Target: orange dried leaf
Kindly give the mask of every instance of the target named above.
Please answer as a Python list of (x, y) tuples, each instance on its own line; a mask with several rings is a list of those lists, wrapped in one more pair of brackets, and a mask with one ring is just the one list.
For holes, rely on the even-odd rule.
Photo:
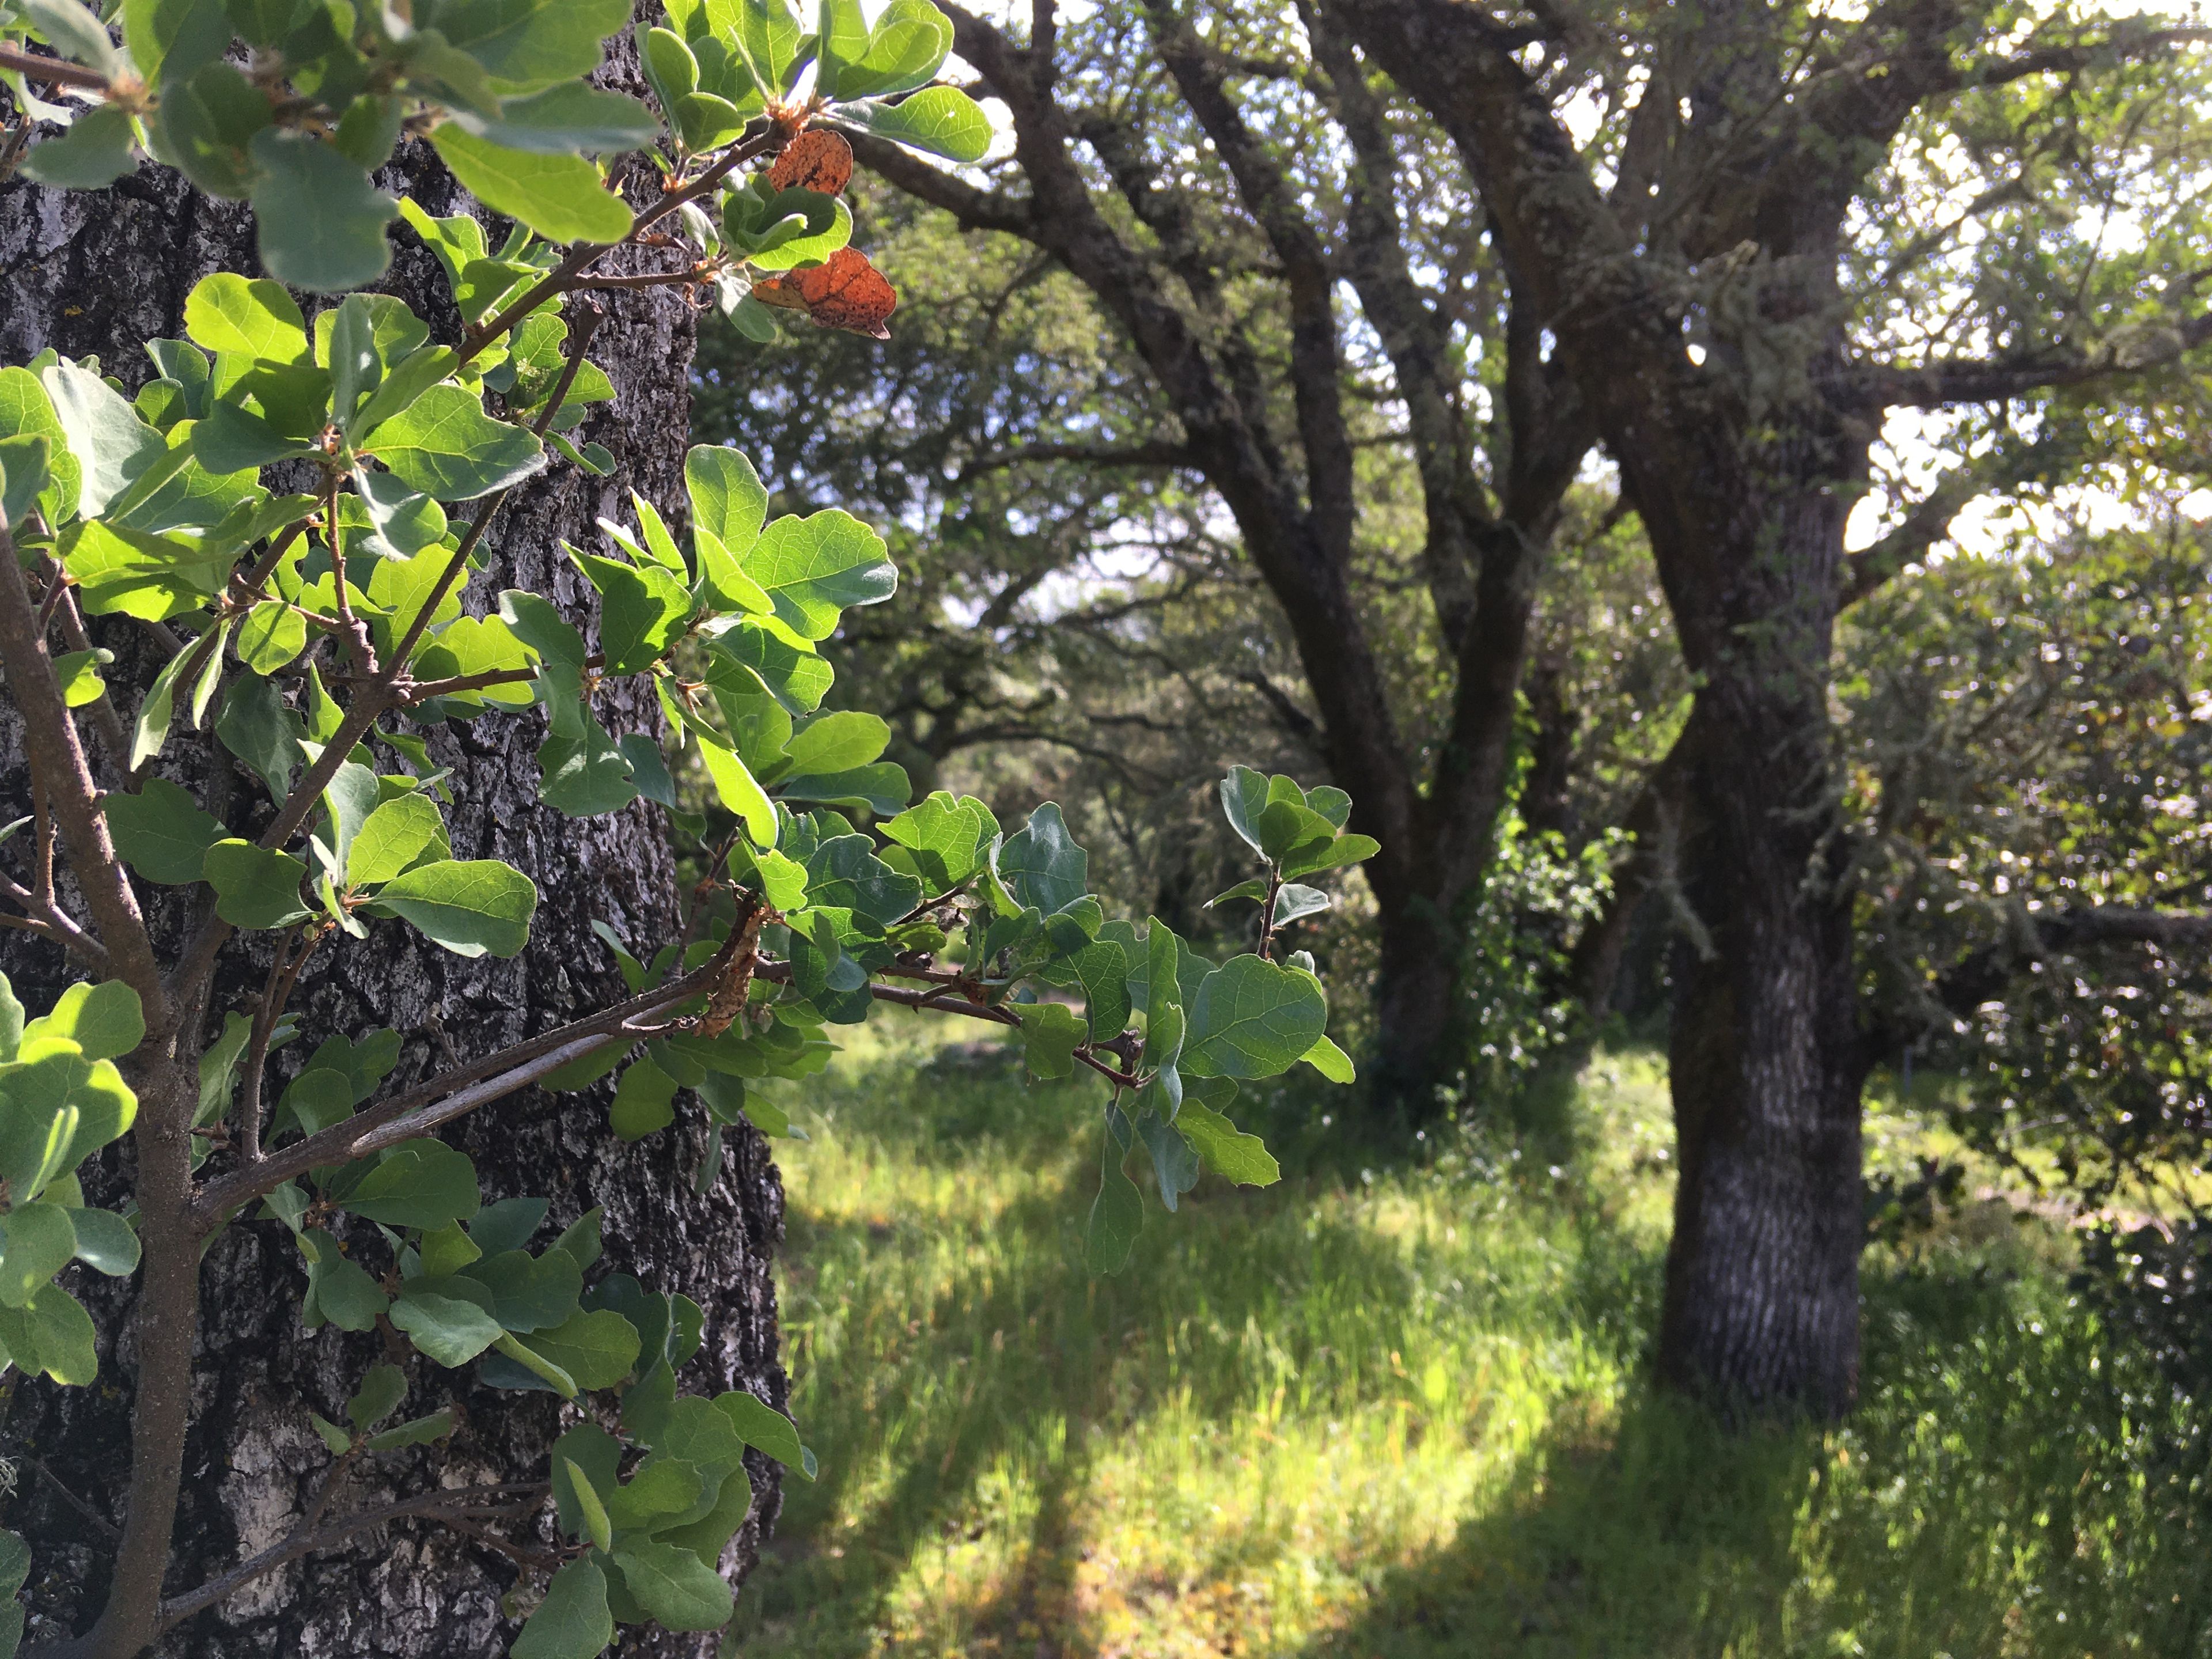
[(838, 133), (824, 130), (810, 130), (799, 135), (780, 155), (769, 171), (769, 181), (775, 189), (803, 189), (833, 197), (842, 194), (854, 171), (854, 155), (847, 139)]
[(755, 285), (752, 295), (763, 303), (789, 309), (804, 309), (817, 325), (852, 331), (879, 339), (890, 338), (886, 322), (898, 302), (895, 288), (863, 253), (848, 246), (832, 254), (826, 263), (763, 280)]

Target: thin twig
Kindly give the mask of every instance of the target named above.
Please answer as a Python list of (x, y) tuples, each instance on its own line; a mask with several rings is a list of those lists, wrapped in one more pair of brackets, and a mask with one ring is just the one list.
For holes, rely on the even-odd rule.
[(461, 1515), (487, 1513), (476, 1506), (494, 1498), (541, 1498), (550, 1490), (542, 1482), (487, 1485), (437, 1491), (354, 1514), (325, 1528), (297, 1529), (280, 1542), (198, 1588), (161, 1602), (159, 1631), (166, 1632), (194, 1614), (223, 1601), (244, 1585), (303, 1557), (332, 1548), (362, 1534), (399, 1520), (416, 1518), (440, 1519), (447, 1510)]
[(9, 530), (0, 525), (0, 657), (22, 722), (25, 750), (33, 777), (40, 781), (71, 859), (78, 884), (100, 931), (100, 941), (124, 978), (140, 994), (149, 1028), (161, 1029), (170, 1012), (168, 1000), (137, 896), (113, 847), (77, 732), (64, 699), (44, 641), (35, 629), (35, 613)]
[[(1002, 1006), (976, 1002), (965, 996), (954, 997), (956, 984), (927, 991), (870, 983), (871, 996), (877, 1001), (930, 1012), (958, 1014), (1004, 1026), (1020, 1028), (1019, 1016)], [(1098, 1073), (1118, 1088), (1136, 1088), (1143, 1079), (1132, 1073), (1123, 1072), (1097, 1058), (1093, 1044), (1085, 1043), (1073, 1049), (1073, 1058)], [(787, 983), (791, 976), (791, 963), (766, 958), (755, 969), (755, 977), (771, 982)]]
[(327, 926), (317, 924), (301, 942), (295, 954), (292, 949), (295, 936), (289, 935), (279, 939), (259, 1006), (253, 1019), (246, 1057), (238, 1123), (240, 1160), (245, 1167), (252, 1168), (261, 1161), (262, 1095), (268, 1049), (273, 1031), (308, 957), (329, 931)]
[[(550, 299), (570, 290), (573, 283), (594, 261), (619, 244), (586, 244), (573, 249), (545, 277), (491, 319), (466, 331), (460, 348), (459, 363), (465, 364)], [(772, 149), (778, 137), (772, 126), (735, 146), (688, 186), (667, 192), (637, 215), (626, 240), (635, 242), (650, 226), (688, 203), (708, 194), (736, 167)]]
[(121, 1536), (120, 1530), (59, 1479), (42, 1459), (33, 1455), (27, 1460), (66, 1504), (111, 1544), (118, 1541)]
[(0, 46), (0, 69), (12, 70), (53, 84), (106, 92), (111, 85), (109, 78), (99, 72), (50, 58), (37, 56), (13, 47)]
[[(204, 1231), (218, 1224), (225, 1214), (314, 1166), (346, 1162), (372, 1149), (362, 1143), (396, 1123), (410, 1126), (398, 1139), (420, 1132), (420, 1121), (407, 1115), (488, 1079), (495, 1082), (556, 1053), (558, 1060), (493, 1093), (473, 1098), (464, 1111), (535, 1081), (537, 1077), (623, 1036), (635, 1039), (630, 1023), (712, 988), (716, 972), (711, 963), (678, 980), (534, 1039), (510, 1046), (470, 1065), (455, 1068), (377, 1103), (324, 1131), (266, 1154), (255, 1170), (234, 1170), (204, 1186), (194, 1201), (195, 1217)], [(441, 1115), (439, 1122), (461, 1114), (456, 1111)]]
[(328, 477), (325, 532), (333, 576), (337, 629), (359, 672), (374, 676), (379, 671), (376, 656), (366, 627), (356, 617), (350, 605), (338, 509), (339, 477), (334, 471)]

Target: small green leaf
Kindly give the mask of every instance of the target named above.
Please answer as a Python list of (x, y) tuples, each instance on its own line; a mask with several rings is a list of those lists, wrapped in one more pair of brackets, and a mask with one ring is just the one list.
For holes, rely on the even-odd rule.
[(455, 1425), (454, 1410), (449, 1407), (425, 1416), (403, 1423), (370, 1437), (364, 1444), (372, 1452), (388, 1452), (429, 1443), (451, 1434)]
[(601, 42), (623, 27), (630, 15), (626, 0), (442, 0), (435, 13), (436, 27), (448, 43), (477, 60), (502, 91), (517, 91), (590, 74), (601, 62)]
[(404, 1287), (391, 1306), (389, 1316), (393, 1325), (408, 1334), (417, 1350), (442, 1367), (456, 1368), (477, 1358), (505, 1334), (495, 1318), (472, 1303), (427, 1290), (419, 1283)]
[(1194, 1074), (1255, 1079), (1277, 1075), (1297, 1062), (1322, 1036), (1327, 1017), (1326, 997), (1312, 975), (1244, 954), (1208, 974), (1188, 1006), (1189, 1030), (1182, 1057), (1183, 1068)]
[(650, 665), (681, 635), (693, 607), (690, 594), (672, 573), (656, 565), (639, 568), (617, 561), (571, 550), (572, 556), (602, 596), (601, 638), (608, 675), (633, 674)]
[(346, 1407), (348, 1419), (357, 1430), (370, 1431), (400, 1406), (409, 1389), (404, 1371), (387, 1362), (380, 1362), (371, 1366)]
[(119, 105), (104, 104), (78, 116), (60, 137), (48, 139), (33, 148), (21, 163), (21, 172), (36, 182), (58, 189), (103, 190), (137, 167), (133, 149), (134, 136), (129, 112)]
[(769, 596), (778, 617), (803, 639), (819, 641), (834, 632), (844, 608), (884, 602), (896, 591), (896, 570), (886, 556), (883, 539), (851, 514), (832, 508), (802, 518), (790, 515), (768, 526), (752, 549), (740, 559), (741, 567)]
[(139, 73), (151, 84), (189, 76), (202, 66), (221, 57), (230, 43), (232, 29), (222, 0), (125, 0), (122, 10), (125, 42)]
[(0, 1306), (23, 1310), (76, 1255), (76, 1240), (70, 1212), (55, 1204), (34, 1202), (15, 1207), (0, 1218)]
[(460, 957), (489, 954), (511, 958), (526, 945), (538, 897), (534, 884), (524, 873), (498, 860), (441, 861), (410, 870), (386, 883), (376, 896), (376, 905), (402, 917), (435, 942)]
[(1035, 809), (1024, 829), (1006, 840), (997, 856), (996, 866), (1001, 878), (1024, 905), (1033, 905), (1049, 916), (1083, 896), (1088, 890), (1088, 854), (1073, 841), (1057, 804), (1046, 803)]
[(113, 43), (100, 16), (74, 0), (22, 0), (17, 9), (58, 52), (112, 79), (125, 68), (125, 59)]
[(1364, 835), (1344, 834), (1332, 841), (1298, 848), (1281, 863), (1280, 874), (1285, 878), (1305, 876), (1367, 860), (1380, 851), (1380, 842)]
[(447, 836), (443, 821), (435, 805), (420, 792), (393, 797), (369, 813), (353, 838), (344, 868), (349, 886), (374, 886), (393, 879), (428, 854), (446, 846)]
[(164, 779), (149, 778), (137, 794), (112, 794), (105, 799), (104, 810), (117, 852), (135, 872), (157, 884), (174, 885), (201, 881), (206, 850), (227, 836), (223, 826), (200, 807), (188, 791)]
[(472, 1217), (481, 1206), (474, 1165), (466, 1155), (436, 1140), (418, 1138), (392, 1150), (337, 1202), (349, 1212), (392, 1227), (440, 1228)]
[(980, 106), (965, 93), (951, 87), (927, 87), (896, 104), (869, 104), (845, 112), (881, 137), (963, 163), (977, 162), (988, 151), (992, 139), (991, 122)]
[(891, 0), (877, 21), (859, 60), (837, 65), (833, 87), (825, 88), (825, 94), (842, 100), (889, 95), (925, 85), (933, 78), (951, 50), (954, 36), (951, 21), (928, 0)]
[(757, 1449), (811, 1480), (815, 1478), (815, 1459), (802, 1443), (795, 1425), (788, 1417), (749, 1393), (732, 1389), (716, 1397), (713, 1405), (726, 1418), (744, 1444)]
[(726, 1583), (693, 1553), (673, 1545), (640, 1540), (613, 1552), (613, 1559), (622, 1571), (626, 1586), (639, 1605), (663, 1626), (672, 1631), (703, 1631), (717, 1629), (727, 1623), (733, 1608), (733, 1597)]
[(1073, 1010), (1061, 1004), (1047, 1002), (1014, 1006), (1013, 1011), (1020, 1019), (1025, 1060), (1030, 1071), (1039, 1079), (1057, 1079), (1070, 1076), (1074, 1068), (1073, 1050), (1088, 1037), (1085, 1024)]
[(455, 110), (454, 122), (477, 137), (513, 150), (563, 155), (636, 149), (653, 143), (661, 130), (658, 118), (639, 100), (571, 80), (529, 96), (503, 100), (496, 119)]
[(553, 1330), (532, 1334), (524, 1344), (549, 1358), (574, 1380), (580, 1389), (610, 1388), (629, 1375), (639, 1355), (640, 1339), (635, 1326), (620, 1314), (605, 1309), (577, 1314)]
[(712, 534), (733, 560), (743, 560), (761, 538), (761, 526), (768, 522), (768, 492), (761, 485), (761, 477), (741, 453), (721, 445), (695, 445), (684, 458), (684, 483), (690, 495), (692, 525)]
[(262, 171), (252, 191), (262, 263), (280, 282), (319, 292), (341, 292), (374, 281), (388, 267), (392, 255), (385, 230), (398, 211), (396, 198), (374, 188), (366, 168), (321, 140), (270, 127), (253, 136), (250, 153)]
[(775, 806), (735, 752), (702, 734), (697, 734), (702, 757), (722, 804), (743, 821), (749, 838), (758, 848), (773, 847), (778, 833)]
[(300, 886), (308, 872), (305, 863), (286, 853), (260, 848), (237, 837), (217, 842), (205, 851), (203, 877), (217, 892), (216, 915), (242, 929), (265, 929), (282, 927), (311, 914), (300, 899)]
[(678, 1084), (649, 1058), (641, 1058), (624, 1071), (610, 1108), (610, 1121), (618, 1139), (634, 1142), (674, 1122), (672, 1102)]
[(181, 83), (173, 82), (163, 90), (155, 125), (165, 149), (190, 180), (211, 194), (231, 199), (246, 199), (261, 173), (250, 151), (254, 137), (274, 123), (270, 100), (234, 64), (209, 63)]
[(137, 410), (100, 377), (75, 365), (61, 362), (43, 369), (39, 379), (66, 439), (68, 449), (82, 468), (76, 511), (88, 520), (102, 514), (149, 469), (167, 459), (171, 447), (162, 434), (144, 422)]
[(1318, 1039), (1302, 1058), (1329, 1081), (1349, 1085), (1356, 1080), (1356, 1072), (1352, 1061), (1341, 1048), (1324, 1035)]
[(608, 188), (597, 166), (574, 155), (547, 155), (509, 148), (447, 125), (433, 133), (433, 143), (459, 180), (484, 204), (515, 218), (552, 241), (611, 244), (620, 240), (630, 230), (634, 217), (628, 205)]
[(585, 1533), (600, 1550), (611, 1550), (612, 1547), (612, 1527), (606, 1508), (591, 1481), (581, 1468), (572, 1461), (562, 1460), (584, 1526)]
[(352, 1449), (353, 1438), (344, 1429), (311, 1410), (308, 1413), (312, 1426), (328, 1450), (334, 1455), (343, 1455)]
[(1237, 1131), (1231, 1121), (1192, 1096), (1186, 1097), (1172, 1126), (1186, 1139), (1208, 1167), (1235, 1183), (1260, 1186), (1270, 1185), (1279, 1178), (1279, 1167), (1259, 1137)]
[(223, 705), (215, 726), (216, 735), (229, 750), (260, 776), (273, 801), (282, 802), (288, 795), (302, 757), (301, 744), (307, 731), (299, 714), (285, 703), (281, 691), (270, 680), (254, 675), (237, 677), (225, 695)]
[(568, 1562), (555, 1573), (544, 1601), (531, 1614), (511, 1650), (512, 1659), (596, 1659), (615, 1638), (615, 1626), (607, 1600), (607, 1582), (600, 1567), (590, 1559)]
[(342, 1253), (336, 1240), (320, 1229), (309, 1229), (297, 1235), (300, 1248), (309, 1261), (309, 1292), (313, 1308), (332, 1324), (343, 1330), (362, 1333), (372, 1329), (387, 1306), (387, 1299), (372, 1274)]
[(1126, 1267), (1144, 1221), (1141, 1194), (1122, 1168), (1122, 1150), (1110, 1133), (1103, 1137), (1104, 1145), (1102, 1169), (1102, 1188), (1091, 1212), (1087, 1231), (1086, 1262), (1091, 1273), (1116, 1274)]
[(141, 1259), (141, 1247), (137, 1235), (123, 1216), (100, 1208), (85, 1207), (70, 1212), (76, 1235), (76, 1257), (106, 1277), (125, 1277), (136, 1271)]
[(137, 1048), (146, 1035), (139, 994), (121, 981), (79, 981), (66, 988), (51, 1011), (31, 1025), (30, 1034), (67, 1037), (76, 1042), (86, 1060), (120, 1058)]
[(443, 501), (469, 500), (511, 485), (543, 470), (546, 463), (543, 447), (528, 431), (485, 416), (478, 397), (457, 385), (440, 384), (422, 393), (410, 405), (367, 434), (365, 445), (410, 489)]
[(507, 1331), (526, 1334), (560, 1327), (576, 1312), (582, 1287), (581, 1270), (566, 1253), (555, 1249), (536, 1258), (519, 1249), (500, 1252), (471, 1265), (467, 1276), (492, 1292), (492, 1314)]

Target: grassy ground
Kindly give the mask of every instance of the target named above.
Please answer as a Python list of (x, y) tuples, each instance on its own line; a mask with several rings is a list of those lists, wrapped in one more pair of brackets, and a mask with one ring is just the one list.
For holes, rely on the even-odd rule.
[(948, 1034), (909, 1024), (873, 1039), (787, 1102), (813, 1139), (785, 1150), (791, 1215), (782, 1305), (799, 1424), (823, 1461), (819, 1484), (789, 1487), (780, 1540), (741, 1599), (735, 1650), (748, 1656), (1330, 1656), (1334, 1659), (1462, 1656), (2173, 1656), (2212, 1654), (2212, 1571), (2203, 1482), (2159, 1463), (2152, 1431), (2172, 1407), (2068, 1304), (2063, 1237), (1986, 1206), (1911, 1250), (1869, 1256), (1865, 1405), (1847, 1429), (1728, 1436), (1643, 1386), (1669, 1188), (1663, 1077), (1648, 1056), (1614, 1054), (1593, 1066), (1550, 1153), (1467, 1145), (1387, 1168), (1342, 1164), (1341, 1133), (1282, 1102), (1267, 1129), (1291, 1173), (1267, 1193), (1203, 1185), (1171, 1218), (1153, 1210), (1131, 1269), (1103, 1281), (1083, 1271), (1079, 1234), (1096, 1177), (1098, 1096), (1082, 1085), (1028, 1087), (1004, 1064), (929, 1048)]

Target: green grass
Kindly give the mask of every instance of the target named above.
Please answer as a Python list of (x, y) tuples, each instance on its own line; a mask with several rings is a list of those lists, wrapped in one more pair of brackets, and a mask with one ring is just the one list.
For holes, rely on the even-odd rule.
[(817, 1485), (790, 1484), (778, 1540), (741, 1598), (735, 1650), (747, 1656), (1321, 1656), (1379, 1659), (1433, 1656), (2173, 1656), (2212, 1654), (2212, 1567), (2203, 1472), (2160, 1466), (2148, 1430), (2174, 1407), (2068, 1304), (2063, 1237), (1978, 1209), (1909, 1255), (1869, 1255), (1864, 1405), (1847, 1428), (1728, 1435), (1644, 1385), (1670, 1184), (1663, 1075), (1648, 1055), (1602, 1055), (1569, 1106), (1565, 1150), (1541, 1155), (1470, 1141), (1414, 1162), (1346, 1164), (1336, 1132), (1282, 1103), (1267, 1128), (1292, 1170), (1267, 1193), (1204, 1185), (1174, 1218), (1153, 1211), (1128, 1272), (1098, 1280), (1081, 1267), (1081, 1229), (1096, 1177), (1097, 1094), (1083, 1085), (1027, 1086), (1002, 1063), (955, 1063), (932, 1048), (946, 1032), (899, 1024), (786, 1100), (813, 1139), (783, 1150), (790, 1201), (781, 1304), (798, 1420), (823, 1461)]

